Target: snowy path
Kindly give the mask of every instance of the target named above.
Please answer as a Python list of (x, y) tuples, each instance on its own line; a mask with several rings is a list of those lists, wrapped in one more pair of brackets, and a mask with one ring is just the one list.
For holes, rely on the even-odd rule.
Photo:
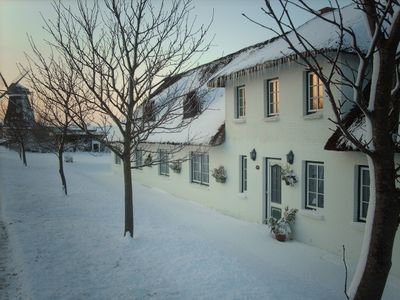
[[(280, 243), (270, 238), (265, 226), (243, 222), (220, 214), (191, 202), (179, 199), (161, 191), (135, 184), (136, 239), (123, 238), (123, 199), (121, 178), (110, 173), (108, 156), (95, 157), (85, 154), (75, 154), (74, 163), (66, 166), (70, 194), (67, 198), (62, 195), (54, 156), (47, 154), (28, 154), (28, 168), (23, 167), (15, 153), (0, 147), (0, 185), (3, 198), (3, 215), (6, 220), (16, 268), (19, 272), (18, 278), (23, 284), (24, 299), (220, 299), (343, 299), (343, 267), (340, 258), (318, 249), (296, 242)], [(400, 280), (391, 276), (385, 294), (385, 299), (396, 299), (400, 292)]]

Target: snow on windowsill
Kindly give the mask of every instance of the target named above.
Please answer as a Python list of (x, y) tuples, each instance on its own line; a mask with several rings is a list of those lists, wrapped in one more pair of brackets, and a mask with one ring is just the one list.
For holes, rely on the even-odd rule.
[(244, 200), (248, 199), (247, 198), (247, 193), (238, 193), (238, 198)]
[(233, 123), (239, 124), (246, 123), (246, 119), (244, 118), (235, 118), (234, 120), (233, 118)]
[(299, 212), (300, 215), (313, 219), (318, 220), (324, 220), (324, 216), (321, 212), (313, 210), (305, 209), (300, 209)]
[(351, 223), (351, 227), (356, 230), (360, 232), (364, 232), (365, 230), (365, 224), (367, 223), (358, 221), (354, 221), (352, 222)]
[(309, 114), (303, 116), (304, 120), (308, 120), (321, 119), (323, 118), (323, 114), (322, 111), (319, 111)]
[(279, 121), (280, 117), (279, 115), (274, 115), (276, 116), (272, 116), (264, 117), (263, 120), (265, 122), (275, 122)]

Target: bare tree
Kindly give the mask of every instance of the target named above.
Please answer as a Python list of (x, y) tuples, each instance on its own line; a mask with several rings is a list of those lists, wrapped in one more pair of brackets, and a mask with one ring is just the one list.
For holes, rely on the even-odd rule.
[(75, 93), (78, 83), (77, 76), (64, 60), (60, 59), (56, 59), (51, 51), (47, 59), (39, 50), (31, 38), (30, 43), (33, 54), (32, 56), (26, 54), (27, 62), (27, 76), (31, 87), (35, 94), (32, 102), (37, 116), (41, 121), (35, 128), (36, 140), (41, 147), (53, 152), (57, 155), (58, 161), (59, 172), (64, 193), (67, 195), (67, 184), (64, 169), (63, 155), (65, 150), (67, 136), (73, 123), (71, 117), (70, 111), (74, 109), (75, 104)]
[[(353, 0), (354, 9), (360, 10), (366, 21), (366, 31), (370, 37), (368, 47), (362, 45), (360, 38), (350, 25), (343, 22), (343, 16), (338, 1), (328, 3), (334, 11), (329, 14), (323, 14), (313, 9), (304, 1), (279, 0), (279, 9), (274, 9), (269, 1), (265, 1), (266, 8), (262, 10), (275, 22), (276, 28), (253, 21), (283, 37), (293, 54), (292, 58), (298, 59), (320, 78), (323, 83), (335, 117), (332, 121), (336, 126), (342, 138), (367, 156), (371, 177), (369, 206), (366, 227), (360, 259), (352, 282), (346, 296), (352, 299), (380, 299), (382, 295), (390, 269), (394, 241), (400, 218), (400, 191), (396, 186), (400, 168), (396, 167), (395, 154), (399, 149), (398, 129), (400, 105), (400, 57), (399, 52), (400, 30), (400, 1)], [(298, 31), (294, 25), (289, 6), (301, 8), (337, 29), (338, 39), (337, 45), (331, 49), (322, 49), (312, 43)], [(366, 124), (366, 136), (359, 136), (346, 121), (347, 114), (345, 102), (353, 104), (352, 113), (358, 113)], [(358, 59), (358, 67), (354, 68), (343, 59), (344, 52)], [(347, 88), (353, 89), (353, 97), (346, 97), (346, 93), (335, 94), (334, 89), (341, 91)], [(345, 101), (338, 99), (345, 97)]]
[[(81, 84), (75, 93), (78, 107), (71, 112), (75, 123), (87, 132), (90, 125), (102, 128), (104, 135), (103, 143), (123, 160), (125, 204), (125, 223), (124, 236), (127, 232), (133, 237), (134, 229), (132, 174), (131, 156), (139, 143), (146, 140), (152, 132), (158, 129), (174, 131), (181, 130), (188, 122), (181, 122), (175, 126), (173, 121), (178, 118), (181, 107), (179, 100), (187, 91), (179, 88), (164, 94), (159, 92), (177, 80), (182, 72), (188, 69), (195, 58), (210, 47), (205, 37), (209, 26), (196, 28), (195, 20), (190, 19), (192, 5), (190, 0), (161, 1), (157, 2), (146, 0), (106, 0), (100, 4), (96, 0), (91, 4), (83, 0), (77, 0), (77, 7), (67, 7), (60, 1), (52, 2), (57, 17), (53, 20), (45, 20), (44, 28), (50, 35), (49, 44), (68, 62), (72, 72), (77, 75)], [(152, 100), (158, 94), (157, 104)], [(87, 110), (92, 112), (88, 119)]]

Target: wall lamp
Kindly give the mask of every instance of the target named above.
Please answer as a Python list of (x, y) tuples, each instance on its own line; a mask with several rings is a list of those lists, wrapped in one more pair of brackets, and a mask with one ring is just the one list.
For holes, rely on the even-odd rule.
[(287, 156), (287, 163), (292, 164), (293, 164), (294, 160), (294, 154), (292, 150), (290, 150), (288, 154), (287, 152), (286, 158)]
[(253, 149), (250, 153), (250, 157), (254, 162), (256, 160), (257, 154), (255, 149)]

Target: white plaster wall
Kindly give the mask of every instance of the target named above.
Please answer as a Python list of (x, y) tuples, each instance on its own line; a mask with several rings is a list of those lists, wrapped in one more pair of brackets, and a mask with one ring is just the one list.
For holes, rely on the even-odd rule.
[[(322, 149), (333, 132), (334, 126), (328, 119), (332, 115), (329, 103), (325, 99), (324, 112), (310, 118), (304, 116), (305, 90), (305, 68), (295, 63), (291, 64), (270, 69), (262, 74), (241, 80), (227, 83), (225, 94), (226, 100), (226, 141), (222, 146), (208, 148), (209, 157), (210, 179), (209, 186), (203, 186), (190, 182), (190, 162), (183, 162), (181, 174), (174, 173), (170, 169), (170, 176), (160, 176), (158, 166), (146, 167), (141, 170), (133, 170), (133, 179), (149, 186), (160, 188), (179, 197), (198, 202), (226, 214), (248, 221), (262, 223), (265, 219), (266, 203), (265, 194), (265, 158), (281, 158), (285, 164), (287, 154), (291, 149), (295, 155), (293, 169), (298, 178), (298, 183), (293, 187), (282, 184), (282, 205), (299, 209), (295, 226), (295, 238), (300, 241), (340, 254), (345, 244), (347, 257), (357, 260), (360, 249), (365, 224), (354, 221), (356, 179), (356, 165), (367, 165), (366, 158), (361, 153), (328, 151)], [(305, 198), (304, 165), (307, 160), (324, 162), (325, 184), (324, 208), (313, 211), (304, 209)], [(264, 114), (264, 80), (278, 77), (280, 81), (280, 117), (273, 119), (265, 119)], [(234, 95), (236, 86), (245, 84), (246, 90), (246, 119), (240, 122), (234, 119)], [(239, 155), (248, 155), (248, 191), (244, 194), (239, 194)], [(400, 239), (398, 234), (396, 238), (392, 270), (393, 274), (400, 275)], [(221, 166), (226, 167), (228, 178), (225, 184), (217, 183), (211, 175), (212, 169)], [(257, 152), (257, 161), (251, 161), (249, 152), (254, 148)], [(186, 148), (181, 152), (186, 156), (196, 148)]]

